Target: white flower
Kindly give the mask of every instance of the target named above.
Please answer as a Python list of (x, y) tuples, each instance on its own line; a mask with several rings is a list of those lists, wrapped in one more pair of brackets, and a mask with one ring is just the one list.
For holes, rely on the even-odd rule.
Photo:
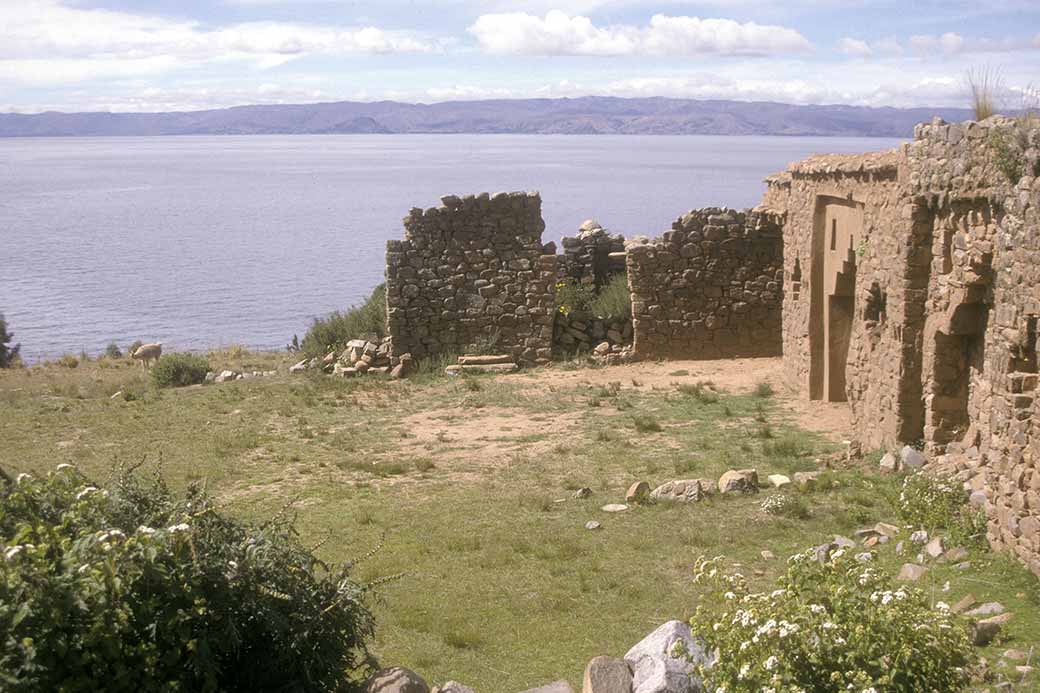
[(853, 557), (859, 562), (865, 562), (869, 561), (873, 559), (873, 554), (869, 552), (863, 552), (858, 554)]
[(167, 531), (174, 533), (181, 532), (185, 532), (190, 530), (190, 526), (186, 523), (180, 523), (167, 528)]
[(56, 471), (60, 472), (66, 469), (72, 469), (73, 465), (66, 463), (62, 463), (58, 465), (57, 464)]
[(142, 525), (137, 528), (136, 533), (147, 535), (153, 535), (156, 531), (155, 529), (147, 526)]
[(845, 548), (840, 548), (836, 550), (831, 554), (831, 561), (835, 560), (845, 555)]
[(738, 679), (742, 680), (746, 677), (749, 672), (750, 668), (750, 664), (744, 664), (741, 668), (738, 674)]
[(949, 605), (942, 601), (940, 601), (935, 604), (936, 609), (942, 612), (946, 612), (950, 610)]
[(735, 599), (736, 595), (732, 592), (726, 592), (724, 596), (726, 600), (731, 600)]
[(742, 652), (747, 649), (751, 645), (750, 641), (743, 641), (739, 649)]
[(782, 589), (777, 589), (772, 592), (770, 596), (774, 599), (778, 597), (783, 596), (786, 594), (786, 590)]
[(16, 556), (25, 548), (21, 545), (16, 545), (11, 547), (6, 550), (4, 555), (6, 560), (10, 560)]
[(864, 689), (862, 693), (877, 693), (877, 691), (874, 687), (871, 687)]
[(91, 486), (87, 486), (76, 494), (75, 499), (80, 500), (86, 496), (98, 490), (96, 487)]
[(822, 605), (816, 604), (809, 605), (810, 611), (814, 614), (820, 614), (825, 612), (827, 610)]
[(825, 630), (832, 630), (837, 629), (837, 625), (832, 622), (828, 621), (827, 621), (822, 624), (822, 628)]
[(27, 473), (22, 473), (17, 476), (16, 480), (16, 484), (20, 484), (24, 481), (30, 480), (33, 477)]
[(770, 657), (762, 663), (765, 670), (770, 671), (774, 669), (779, 661), (775, 655)]
[(881, 599), (881, 605), (888, 605), (894, 598), (892, 592), (885, 592)]

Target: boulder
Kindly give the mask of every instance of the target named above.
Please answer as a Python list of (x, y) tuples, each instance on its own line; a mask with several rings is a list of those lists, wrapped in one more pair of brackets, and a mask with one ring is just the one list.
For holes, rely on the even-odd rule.
[(880, 461), (879, 467), (882, 473), (896, 473), (899, 469), (899, 460), (891, 453), (886, 453)]
[(703, 479), (691, 479), (689, 480), (675, 480), (666, 482), (656, 488), (650, 493), (650, 497), (655, 500), (664, 501), (692, 502), (699, 501), (714, 492), (715, 482)]
[(224, 370), (214, 378), (214, 382), (219, 383), (229, 382), (235, 380), (237, 375), (234, 371), (230, 370)]
[(674, 619), (662, 625), (628, 651), (623, 659), (631, 666), (633, 672), (632, 693), (685, 693), (704, 690), (695, 671), (696, 664), (709, 664), (710, 658), (702, 644), (694, 638), (688, 624)]
[(289, 370), (290, 373), (298, 373), (306, 371), (308, 367), (309, 361), (308, 359), (304, 359), (290, 367)]
[(896, 580), (908, 582), (918, 582), (927, 572), (927, 568), (917, 564), (907, 563), (902, 566)]
[(603, 341), (596, 345), (594, 351), (598, 356), (603, 356), (609, 353), (611, 345), (608, 341)]
[(402, 667), (393, 667), (379, 671), (367, 680), (365, 688), (366, 693), (430, 693), (430, 689), (424, 680), (416, 673)]
[(966, 617), (981, 618), (999, 615), (1005, 613), (1005, 607), (998, 602), (987, 602), (970, 610), (965, 612)]
[(791, 483), (791, 479), (785, 475), (779, 474), (772, 474), (767, 477), (767, 480), (776, 488), (781, 488)]
[(939, 558), (944, 552), (945, 548), (941, 537), (935, 537), (928, 542), (925, 547), (925, 553), (932, 558)]
[(632, 693), (632, 676), (630, 668), (627, 662), (621, 659), (605, 656), (598, 656), (589, 661), (586, 667), (584, 675), (582, 693)]
[(920, 470), (924, 465), (926, 460), (920, 452), (907, 445), (900, 450), (900, 459), (902, 467), (909, 470)]
[(744, 469), (742, 470), (731, 470), (724, 473), (720, 478), (718, 482), (719, 491), (721, 494), (730, 493), (758, 493), (758, 477), (756, 469)]
[(879, 534), (890, 538), (894, 538), (899, 534), (900, 530), (898, 526), (882, 522), (878, 522), (874, 527), (874, 530)]
[(414, 372), (415, 364), (413, 359), (410, 353), (405, 353), (400, 356), (397, 365), (393, 367), (390, 373), (390, 377), (394, 379), (400, 379), (409, 377)]
[(1002, 628), (1011, 618), (1012, 614), (1008, 613), (998, 615), (983, 619), (972, 623), (970, 629), (970, 634), (973, 644), (981, 647), (989, 644), (1000, 632)]
[(632, 484), (627, 491), (625, 499), (627, 503), (643, 503), (648, 499), (650, 492), (650, 488), (648, 483), (644, 481), (639, 481)]
[(796, 472), (793, 476), (794, 482), (798, 489), (804, 492), (812, 490), (816, 487), (818, 482), (819, 472)]
[(573, 689), (567, 681), (563, 680), (560, 680), (535, 688), (525, 690), (520, 693), (574, 693)]

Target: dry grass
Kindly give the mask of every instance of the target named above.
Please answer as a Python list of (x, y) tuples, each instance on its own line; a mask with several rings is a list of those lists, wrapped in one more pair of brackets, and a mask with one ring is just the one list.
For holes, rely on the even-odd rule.
[(975, 120), (981, 121), (997, 113), (999, 106), (999, 97), (1005, 86), (1003, 78), (998, 69), (988, 66), (970, 69), (966, 75), (966, 82), (971, 95), (971, 99)]

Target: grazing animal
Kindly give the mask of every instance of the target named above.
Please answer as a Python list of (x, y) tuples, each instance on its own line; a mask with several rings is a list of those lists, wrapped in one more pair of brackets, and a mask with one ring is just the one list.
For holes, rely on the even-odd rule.
[(162, 347), (161, 343), (145, 344), (137, 348), (131, 355), (132, 359), (141, 360), (143, 368), (147, 368), (149, 361), (153, 362), (158, 360), (162, 353)]

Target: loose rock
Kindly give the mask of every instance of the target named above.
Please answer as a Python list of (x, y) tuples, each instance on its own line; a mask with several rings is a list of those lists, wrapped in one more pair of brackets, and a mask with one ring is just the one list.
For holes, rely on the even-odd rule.
[(668, 481), (654, 489), (650, 494), (651, 499), (662, 501), (693, 502), (699, 501), (714, 492), (716, 485), (714, 481), (702, 479), (691, 479), (689, 480), (680, 480)]
[(896, 580), (910, 582), (918, 582), (927, 572), (927, 568), (920, 565), (909, 563), (907, 563), (902, 566)]
[[(706, 664), (711, 661), (702, 644), (694, 638), (689, 626), (681, 621), (673, 620), (662, 625), (628, 651), (624, 658), (633, 669), (633, 693), (684, 693), (701, 690), (701, 682), (695, 673), (695, 664)], [(686, 651), (685, 657), (676, 657), (681, 649)]]
[(718, 484), (720, 494), (731, 493), (758, 493), (758, 477), (756, 469), (743, 469), (741, 470), (731, 470), (724, 473), (720, 478)]
[(585, 523), (585, 529), (590, 530), (596, 530), (601, 528), (601, 524), (596, 521), (592, 520)]
[(626, 493), (626, 502), (631, 503), (642, 503), (646, 501), (650, 493), (650, 488), (648, 483), (644, 481), (640, 481), (632, 484)]
[(602, 506), (601, 510), (605, 512), (612, 513), (622, 512), (627, 510), (629, 506), (622, 504), (618, 504), (609, 504)]
[(926, 460), (920, 452), (909, 446), (904, 446), (900, 452), (900, 459), (903, 468), (911, 470), (920, 470), (924, 465)]
[(768, 481), (776, 488), (780, 488), (791, 483), (791, 479), (785, 475), (779, 474), (772, 474), (767, 477)]
[(379, 671), (370, 678), (366, 684), (366, 693), (430, 693), (428, 685), (418, 674), (402, 667), (394, 667)]
[(523, 693), (574, 693), (573, 689), (567, 681), (563, 680), (559, 680), (548, 684), (520, 692)]
[(632, 693), (632, 675), (628, 663), (624, 660), (606, 656), (599, 656), (591, 659), (585, 669), (582, 693)]

